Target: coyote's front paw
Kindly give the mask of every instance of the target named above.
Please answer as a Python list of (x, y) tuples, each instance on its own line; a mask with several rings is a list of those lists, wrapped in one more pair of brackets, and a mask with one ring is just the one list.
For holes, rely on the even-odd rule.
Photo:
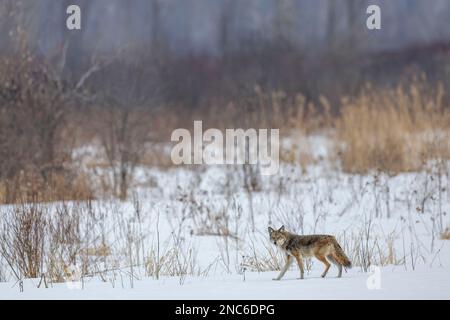
[(276, 281), (280, 281), (280, 279), (278, 278), (273, 278), (272, 280)]

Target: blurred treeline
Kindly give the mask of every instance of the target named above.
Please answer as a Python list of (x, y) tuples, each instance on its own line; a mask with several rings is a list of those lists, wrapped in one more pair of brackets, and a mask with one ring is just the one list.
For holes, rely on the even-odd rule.
[[(12, 53), (20, 36), (26, 36), (27, 47), (38, 56), (59, 66), (64, 80), (77, 83), (96, 62), (110, 65), (110, 69), (102, 67), (91, 82), (124, 77), (123, 71), (135, 75), (134, 65), (143, 71), (140, 80), (149, 100), (179, 105), (190, 109), (220, 103), (228, 103), (257, 85), (266, 91), (282, 90), (288, 93), (301, 93), (309, 99), (316, 99), (320, 95), (325, 95), (336, 105), (341, 94), (354, 94), (367, 81), (390, 85), (406, 74), (425, 72), (431, 79), (448, 77), (448, 64), (442, 65), (441, 54), (448, 55), (450, 35), (450, 2), (443, 0), (428, 1), (422, 0), (375, 1), (357, 0), (143, 0), (120, 1), (116, 0), (34, 0), (1, 0), (0, 49), (2, 53)], [(66, 9), (69, 4), (79, 4), (82, 10), (82, 31), (69, 31), (65, 29)], [(370, 32), (366, 27), (366, 9), (369, 4), (379, 4), (382, 11), (382, 30)]]
[[(127, 198), (127, 188), (137, 164), (145, 160), (148, 143), (153, 143), (150, 149), (155, 150), (155, 143), (169, 140), (171, 130), (180, 126), (190, 126), (193, 119), (201, 119), (211, 126), (306, 127), (313, 123), (311, 115), (326, 114), (325, 120), (317, 122), (322, 126), (332, 124), (328, 116), (339, 117), (343, 99), (360, 96), (370, 83), (371, 88), (388, 89), (420, 80), (433, 89), (442, 84), (443, 92), (450, 92), (450, 2), (445, 0), (366, 1), (362, 0), (188, 0), (0, 0), (0, 201), (13, 202), (23, 195), (50, 199), (91, 197), (91, 177), (82, 176), (82, 162), (74, 159), (74, 151), (81, 146), (96, 143), (102, 151), (106, 166), (113, 168), (112, 178), (101, 183), (121, 198)], [(370, 31), (366, 28), (366, 9), (369, 4), (380, 4), (382, 11), (382, 30)], [(82, 31), (66, 30), (66, 7), (77, 3), (82, 9)], [(448, 106), (448, 94), (438, 100)], [(48, 188), (52, 194), (42, 196)]]

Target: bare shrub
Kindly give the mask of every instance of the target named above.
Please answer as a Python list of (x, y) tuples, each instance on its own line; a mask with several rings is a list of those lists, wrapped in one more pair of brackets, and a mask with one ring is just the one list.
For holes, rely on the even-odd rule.
[(2, 218), (0, 228), (0, 256), (16, 279), (43, 277), (50, 282), (61, 282), (66, 280), (69, 268), (75, 265), (79, 266), (83, 275), (88, 273), (91, 265), (95, 265), (98, 259), (110, 253), (108, 247), (101, 247), (101, 243), (89, 237), (90, 228), (94, 228), (103, 221), (94, 221), (89, 213), (88, 206), (76, 204), (70, 204), (63, 203), (54, 205), (39, 203), (22, 203), (5, 207), (1, 209)]
[(45, 208), (38, 204), (33, 203), (31, 204), (24, 204), (9, 208), (2, 213), (2, 217), (0, 233), (1, 238), (0, 251), (2, 257), (7, 263), (17, 279), (28, 278), (35, 278), (40, 277), (43, 270), (44, 260), (45, 241), (47, 221), (45, 215), (46, 213)]
[(100, 124), (99, 129), (99, 134), (104, 152), (109, 165), (110, 170), (112, 170), (112, 182), (109, 184), (112, 186), (113, 194), (123, 200), (127, 199), (128, 193), (128, 189), (133, 179), (134, 172), (140, 161), (148, 135), (148, 129), (147, 114), (141, 112), (124, 109), (111, 108), (111, 110), (105, 112), (102, 116), (103, 120)]
[(76, 208), (70, 208), (67, 204), (63, 204), (56, 206), (55, 211), (52, 217), (48, 219), (48, 235), (49, 239), (48, 243), (47, 266), (47, 272), (51, 280), (57, 282), (61, 282), (67, 279), (67, 272), (70, 266), (76, 265), (79, 262), (78, 259), (82, 246), (81, 223), (81, 216), (79, 210)]
[(63, 141), (68, 111), (69, 92), (64, 88), (60, 80), (54, 73), (52, 69), (26, 50), (21, 50), (16, 57), (0, 57), (0, 156), (2, 160), (0, 164), (0, 201), (4, 203), (14, 203), (22, 200), (31, 201), (49, 201), (64, 198), (80, 199), (92, 196), (87, 179), (67, 166), (71, 159), (71, 145)]

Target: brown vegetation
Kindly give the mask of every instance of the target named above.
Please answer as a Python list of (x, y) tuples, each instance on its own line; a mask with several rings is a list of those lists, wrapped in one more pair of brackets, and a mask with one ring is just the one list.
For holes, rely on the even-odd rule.
[(336, 122), (337, 145), (343, 169), (348, 172), (364, 173), (372, 169), (393, 173), (419, 170), (430, 160), (450, 159), (450, 107), (443, 104), (444, 90), (442, 86), (432, 88), (416, 83), (405, 88), (400, 86), (393, 89), (375, 89), (368, 86), (358, 97), (343, 100), (341, 113)]

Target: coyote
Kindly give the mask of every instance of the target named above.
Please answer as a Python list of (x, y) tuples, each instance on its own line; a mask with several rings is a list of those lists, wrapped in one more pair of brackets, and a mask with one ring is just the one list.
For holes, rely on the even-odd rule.
[(286, 231), (284, 225), (280, 229), (276, 230), (270, 227), (268, 229), (271, 241), (286, 254), (286, 263), (277, 278), (272, 280), (279, 280), (282, 278), (292, 262), (294, 257), (297, 261), (300, 271), (300, 279), (304, 279), (304, 268), (302, 258), (314, 256), (320, 261), (325, 264), (325, 269), (321, 276), (321, 277), (325, 277), (330, 267), (330, 262), (334, 264), (339, 268), (338, 277), (342, 277), (342, 267), (351, 268), (351, 262), (345, 254), (340, 246), (334, 236), (328, 235), (297, 235)]

